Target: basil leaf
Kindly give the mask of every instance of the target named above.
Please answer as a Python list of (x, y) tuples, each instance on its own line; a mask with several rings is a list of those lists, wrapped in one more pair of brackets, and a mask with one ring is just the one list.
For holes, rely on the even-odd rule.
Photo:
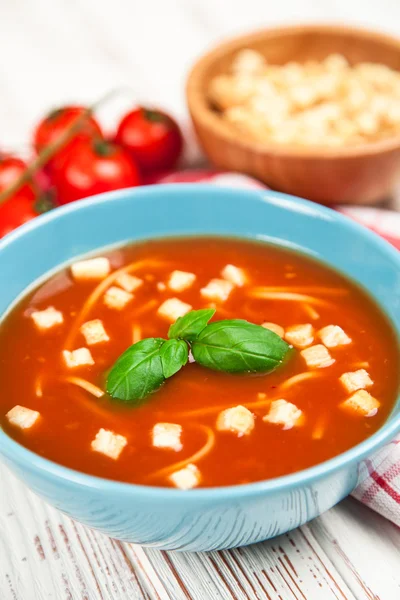
[(186, 342), (182, 340), (170, 339), (164, 343), (160, 350), (163, 373), (165, 378), (169, 378), (179, 371), (184, 366), (185, 366), (188, 360), (188, 354), (189, 350)]
[(194, 341), (197, 337), (206, 326), (208, 322), (216, 312), (215, 309), (201, 309), (199, 310), (191, 311), (182, 317), (179, 317), (175, 323), (170, 326), (168, 333), (168, 338), (180, 338), (189, 341)]
[(119, 357), (108, 375), (106, 387), (107, 391), (110, 396), (133, 404), (137, 404), (149, 394), (159, 388), (165, 380), (163, 372), (160, 350), (165, 342), (162, 338), (149, 338), (140, 341), (130, 347)]
[(262, 327), (243, 320), (224, 320), (212, 323), (206, 326), (192, 345), (191, 348), (193, 356), (198, 364), (212, 369), (231, 373), (260, 372), (268, 373), (276, 368), (281, 364), (289, 349), (289, 345), (276, 334)]

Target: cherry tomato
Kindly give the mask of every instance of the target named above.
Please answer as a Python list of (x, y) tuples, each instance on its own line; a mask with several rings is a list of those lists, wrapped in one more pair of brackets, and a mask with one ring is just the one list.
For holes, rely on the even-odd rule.
[(35, 203), (31, 198), (25, 197), (22, 195), (16, 195), (0, 205), (0, 238), (18, 227), (39, 215), (35, 208)]
[[(7, 189), (12, 184), (24, 173), (27, 168), (27, 164), (21, 159), (13, 156), (0, 154), (0, 193)], [(35, 198), (35, 193), (32, 185), (27, 183), (19, 189), (17, 193), (25, 198), (29, 198), (33, 201)]]
[(116, 142), (120, 144), (129, 150), (141, 169), (145, 171), (152, 171), (171, 168), (175, 165), (182, 151), (183, 141), (182, 135), (178, 125), (170, 116), (160, 111), (141, 107), (126, 114), (119, 124), (115, 138)]
[(81, 143), (66, 159), (60, 170), (55, 175), (54, 180), (59, 203), (64, 204), (103, 192), (139, 185), (140, 181), (138, 169), (127, 152), (119, 146), (103, 140)]
[[(34, 133), (34, 137), (33, 142), (36, 152), (39, 153), (46, 147), (56, 141), (59, 137), (86, 109), (80, 106), (67, 106), (55, 110), (49, 113), (38, 125)], [(88, 141), (95, 137), (102, 138), (102, 132), (100, 127), (96, 120), (92, 117), (88, 117), (82, 124), (81, 130), (62, 148), (58, 152), (46, 165), (46, 170), (50, 173), (60, 168), (71, 151), (76, 149), (77, 145), (83, 141)]]
[[(0, 205), (0, 238), (24, 223), (34, 218), (38, 213), (35, 209), (35, 192), (32, 184), (25, 184), (14, 193), (10, 198)], [(24, 172), (27, 167), (26, 163), (22, 160), (16, 157), (0, 155), (0, 194), (16, 181)]]

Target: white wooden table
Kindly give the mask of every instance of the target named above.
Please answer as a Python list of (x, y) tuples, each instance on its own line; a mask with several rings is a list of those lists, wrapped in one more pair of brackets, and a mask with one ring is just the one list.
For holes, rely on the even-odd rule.
[[(306, 526), (268, 542), (237, 550), (207, 554), (193, 554), (162, 552), (114, 541), (73, 522), (35, 497), (4, 468), (0, 466), (0, 600), (120, 600), (125, 599), (220, 600), (398, 600), (400, 596), (400, 530), (352, 499), (346, 500)], [(183, 89), (186, 72), (197, 55), (222, 37), (256, 27), (286, 21), (344, 21), (378, 28), (400, 34), (400, 4), (398, 0), (302, 0), (281, 0), (277, 3), (254, 0), (121, 0), (114, 2), (95, 0), (0, 0), (0, 84), (0, 148), (25, 151), (33, 124), (50, 107), (67, 102), (91, 102), (112, 88), (129, 85), (133, 99), (160, 104), (174, 113), (183, 123), (187, 119)], [(112, 125), (116, 114), (129, 99), (125, 98), (101, 114), (104, 124)], [(193, 161), (197, 152), (193, 146), (188, 158)]]

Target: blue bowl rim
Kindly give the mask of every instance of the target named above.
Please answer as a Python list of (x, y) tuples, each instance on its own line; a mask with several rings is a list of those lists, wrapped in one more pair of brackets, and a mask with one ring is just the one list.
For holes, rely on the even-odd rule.
[[(241, 498), (249, 498), (285, 490), (306, 486), (341, 469), (352, 465), (371, 455), (394, 437), (400, 430), (400, 413), (385, 422), (375, 434), (348, 450), (328, 460), (311, 467), (283, 476), (247, 484), (194, 489), (187, 493), (172, 488), (140, 485), (98, 477), (66, 467), (43, 457), (26, 448), (7, 435), (0, 426), (0, 455), (9, 456), (11, 461), (30, 466), (48, 477), (55, 477), (101, 492), (107, 492), (146, 498), (151, 495), (154, 499), (174, 501), (183, 499), (187, 502), (237, 500)], [(0, 250), (22, 237), (30, 231), (60, 218), (65, 214), (77, 212), (87, 207), (113, 201), (125, 197), (127, 193), (145, 195), (162, 195), (164, 191), (183, 195), (196, 189), (202, 193), (245, 194), (267, 203), (272, 198), (277, 201), (283, 200), (297, 212), (300, 207), (309, 214), (317, 214), (322, 218), (335, 221), (339, 226), (352, 231), (374, 245), (380, 247), (390, 260), (400, 265), (400, 252), (378, 235), (344, 215), (327, 207), (301, 198), (267, 189), (219, 188), (213, 185), (188, 183), (186, 184), (168, 184), (124, 189), (92, 196), (83, 202), (77, 202), (66, 205), (40, 216), (7, 235), (0, 242)], [(400, 328), (396, 327), (397, 338), (400, 336)], [(386, 314), (385, 309), (378, 303), (382, 311)]]

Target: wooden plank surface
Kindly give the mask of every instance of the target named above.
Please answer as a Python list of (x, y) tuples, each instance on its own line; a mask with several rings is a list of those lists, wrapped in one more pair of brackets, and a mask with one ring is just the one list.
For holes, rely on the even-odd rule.
[[(4, 468), (0, 466), (0, 600), (188, 600), (400, 600), (400, 532), (396, 527), (349, 498), (308, 525), (268, 542), (227, 552), (204, 554), (166, 553), (113, 541), (72, 521), (34, 496)], [(157, 103), (172, 111), (184, 124), (187, 119), (183, 89), (186, 73), (195, 58), (209, 46), (226, 36), (256, 27), (294, 20), (309, 21), (331, 20), (365, 25), (399, 34), (400, 8), (399, 0), (383, 0), (362, 4), (345, 0), (304, 0), (300, 3), (290, 0), (274, 3), (257, 0), (235, 1), (228, 4), (226, 0), (159, 0), (108, 2), (104, 0), (3, 0), (1, 4), (0, 35), (3, 59), (0, 63), (0, 148), (26, 152), (32, 129), (38, 118), (51, 107), (70, 101), (90, 103), (112, 88), (129, 87), (130, 91), (102, 111), (100, 116), (107, 129), (112, 127), (121, 108), (134, 101)], [(195, 146), (190, 145), (188, 155), (191, 160), (199, 156)]]
[(400, 530), (354, 500), (348, 499), (309, 524), (287, 534), (263, 543), (229, 551), (197, 554), (164, 552), (115, 541), (74, 522), (40, 500), (4, 468), (0, 466), (0, 600), (119, 600), (130, 598), (141, 600), (203, 600), (207, 599), (240, 600), (252, 599), (257, 600), (398, 600), (400, 596)]

